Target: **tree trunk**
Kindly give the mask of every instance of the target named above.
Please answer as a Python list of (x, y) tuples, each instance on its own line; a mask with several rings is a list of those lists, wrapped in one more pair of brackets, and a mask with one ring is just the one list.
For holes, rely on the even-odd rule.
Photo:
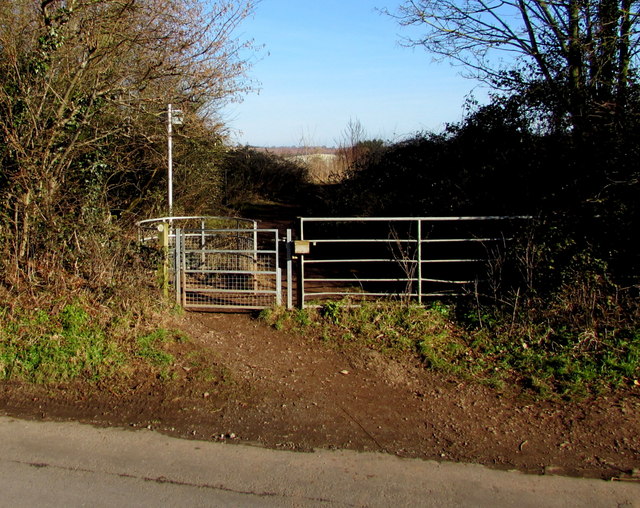
[(569, 33), (568, 34), (567, 61), (569, 74), (568, 75), (568, 98), (567, 96), (568, 109), (574, 129), (579, 136), (585, 133), (587, 124), (584, 113), (585, 99), (583, 46), (580, 35), (580, 15), (581, 13), (579, 0), (570, 0), (567, 9)]
[(626, 113), (628, 78), (631, 58), (630, 49), (630, 40), (632, 27), (630, 10), (631, 8), (632, 0), (622, 0), (620, 10), (620, 30), (618, 40), (618, 69), (617, 84), (616, 117), (618, 125), (624, 122), (624, 118)]

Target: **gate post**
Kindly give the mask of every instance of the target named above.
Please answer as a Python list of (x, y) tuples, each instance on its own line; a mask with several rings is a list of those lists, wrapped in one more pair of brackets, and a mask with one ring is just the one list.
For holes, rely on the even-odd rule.
[(163, 222), (157, 226), (159, 234), (159, 242), (161, 246), (163, 258), (161, 269), (161, 284), (163, 295), (167, 299), (169, 295), (168, 289), (169, 285), (169, 227), (167, 223)]
[(287, 309), (293, 309), (293, 278), (292, 274), (293, 268), (293, 260), (292, 237), (292, 230), (287, 228), (286, 233), (286, 255), (287, 299)]
[(417, 274), (418, 282), (417, 280), (418, 304), (421, 305), (422, 303), (423, 286), (422, 263), (422, 259), (423, 255), (422, 250), (422, 219), (418, 218), (417, 223)]
[(182, 289), (182, 279), (181, 275), (182, 267), (182, 247), (183, 240), (181, 228), (175, 228), (175, 247), (174, 251), (175, 255), (174, 260), (174, 273), (175, 295), (176, 303), (181, 306), (182, 303), (181, 299)]
[[(298, 272), (298, 304), (299, 308), (304, 309), (305, 307), (304, 276), (305, 278), (304, 259), (304, 254), (299, 254), (297, 259), (299, 267)], [(304, 218), (299, 216), (299, 239), (304, 242)]]

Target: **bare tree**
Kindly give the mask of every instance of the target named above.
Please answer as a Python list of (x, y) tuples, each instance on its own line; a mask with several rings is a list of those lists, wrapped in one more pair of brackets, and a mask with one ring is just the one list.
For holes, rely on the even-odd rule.
[(178, 103), (191, 113), (194, 120), (216, 130), (206, 116), (217, 111), (222, 103), (247, 90), (245, 49), (250, 45), (234, 36), (235, 27), (252, 11), (254, 0), (208, 2), (203, 0), (20, 0), (13, 2), (1, 0), (0, 8), (0, 238), (11, 246), (16, 267), (33, 258), (43, 231), (56, 227), (66, 218), (86, 214), (92, 209), (109, 221), (111, 211), (107, 203), (110, 190), (123, 188), (133, 183), (140, 188), (148, 184), (162, 165), (164, 128), (162, 115), (167, 103)]
[(338, 144), (339, 148), (338, 155), (344, 171), (353, 166), (360, 156), (359, 150), (360, 144), (366, 140), (366, 131), (359, 119), (350, 119), (342, 133), (342, 137)]
[(535, 84), (544, 84), (544, 90), (569, 116), (569, 125), (582, 130), (587, 122), (624, 114), (630, 80), (637, 62), (639, 38), (637, 0), (406, 0), (392, 15), (404, 26), (416, 26), (424, 29), (421, 36), (405, 39), (406, 45), (423, 47), (434, 54), (462, 64), (470, 76), (483, 80), (498, 88), (521, 92)]
[(357, 170), (359, 165), (363, 164), (366, 159), (380, 152), (384, 147), (384, 142), (380, 139), (367, 138), (366, 130), (362, 124), (358, 119), (350, 119), (342, 134), (341, 138), (338, 142), (338, 151), (337, 149), (339, 175), (344, 176), (345, 172)]

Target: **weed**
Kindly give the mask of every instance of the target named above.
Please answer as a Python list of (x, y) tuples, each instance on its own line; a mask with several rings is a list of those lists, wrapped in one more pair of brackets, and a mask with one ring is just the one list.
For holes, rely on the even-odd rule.
[(299, 330), (304, 328), (313, 324), (312, 311), (308, 309), (302, 309), (288, 310), (283, 307), (272, 307), (274, 308), (265, 309), (260, 312), (258, 318), (264, 321), (275, 328), (276, 330), (291, 329)]
[(170, 354), (158, 347), (158, 346), (168, 342), (169, 332), (165, 329), (161, 328), (149, 334), (141, 336), (137, 339), (138, 351), (137, 355), (148, 360), (154, 365), (161, 367), (166, 367), (174, 362), (174, 357)]
[(295, 311), (294, 316), (296, 323), (303, 327), (311, 324), (311, 321), (309, 313), (306, 309), (299, 309)]
[(338, 301), (331, 301), (323, 304), (321, 308), (321, 314), (324, 318), (329, 320), (334, 323), (337, 323), (338, 321), (341, 309), (341, 303)]
[(262, 309), (258, 315), (258, 319), (262, 320), (263, 321), (269, 322), (271, 319), (276, 310), (275, 308), (264, 308), (266, 309)]
[(431, 304), (430, 309), (435, 312), (439, 314), (445, 318), (448, 318), (452, 316), (452, 306), (444, 304), (440, 301), (436, 301)]
[(277, 330), (282, 330), (285, 325), (285, 321), (291, 317), (283, 307), (273, 307), (271, 308), (263, 309), (259, 314), (258, 318), (264, 321), (275, 328)]

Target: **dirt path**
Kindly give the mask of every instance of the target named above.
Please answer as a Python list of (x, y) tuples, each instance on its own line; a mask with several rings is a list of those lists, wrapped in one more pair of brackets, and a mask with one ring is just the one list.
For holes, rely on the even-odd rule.
[[(67, 386), (43, 388), (10, 383), (0, 383), (0, 413), (31, 418), (73, 420), (95, 424), (150, 428), (174, 435), (204, 439), (257, 443), (268, 447), (309, 451), (316, 448), (382, 451), (401, 456), (474, 463), (529, 472), (638, 480), (640, 465), (640, 395), (636, 392), (573, 404), (530, 401), (501, 396), (487, 388), (427, 372), (412, 359), (390, 360), (370, 351), (339, 352), (316, 339), (277, 331), (248, 315), (186, 313), (178, 325), (193, 337), (193, 341), (173, 347), (179, 374), (174, 380), (150, 379), (135, 375), (116, 386)], [(197, 355), (197, 369), (189, 362)]]
[(490, 389), (446, 378), (426, 372), (411, 360), (392, 361), (372, 351), (344, 353), (333, 350), (318, 341), (311, 341), (302, 336), (277, 332), (248, 317), (219, 314), (188, 315), (187, 325), (202, 344), (213, 347), (224, 364), (249, 384), (254, 392), (253, 405), (228, 412), (224, 420), (230, 431), (241, 437), (271, 446), (310, 449), (317, 447), (383, 451), (400, 455), (472, 462), (539, 473), (547, 472), (593, 476), (616, 476), (640, 467), (640, 399), (637, 394), (619, 399), (602, 398), (568, 406), (561, 403), (537, 403), (499, 396)]

